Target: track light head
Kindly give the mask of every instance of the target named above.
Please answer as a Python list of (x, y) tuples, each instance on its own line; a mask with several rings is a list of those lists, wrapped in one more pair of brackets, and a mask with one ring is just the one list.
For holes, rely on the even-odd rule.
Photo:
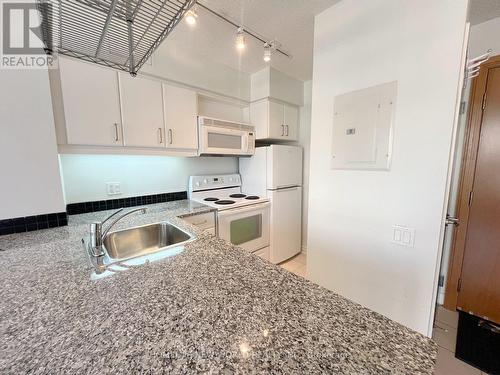
[(184, 19), (188, 25), (193, 26), (195, 25), (197, 21), (198, 15), (195, 9), (193, 8), (185, 12)]
[(266, 63), (271, 61), (272, 51), (272, 47), (270, 43), (265, 43), (264, 46), (264, 54), (263, 59)]
[(236, 46), (237, 50), (242, 51), (245, 49), (246, 45), (246, 43), (244, 31), (243, 27), (239, 27), (236, 34)]

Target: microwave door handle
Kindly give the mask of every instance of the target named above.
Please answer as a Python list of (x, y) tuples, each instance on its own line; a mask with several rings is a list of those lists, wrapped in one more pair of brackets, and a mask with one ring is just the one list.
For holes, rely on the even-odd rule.
[(248, 133), (246, 133), (243, 138), (244, 138), (244, 148), (240, 151), (247, 152), (248, 152), (249, 144), (249, 137)]

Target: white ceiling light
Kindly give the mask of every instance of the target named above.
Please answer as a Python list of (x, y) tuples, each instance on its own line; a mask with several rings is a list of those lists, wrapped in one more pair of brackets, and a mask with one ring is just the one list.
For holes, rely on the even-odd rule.
[(264, 46), (264, 53), (263, 60), (266, 62), (270, 62), (271, 60), (272, 52), (272, 48), (271, 44), (267, 43), (265, 43)]
[(193, 26), (195, 25), (197, 21), (198, 15), (195, 9), (191, 9), (187, 12), (186, 13), (184, 17), (185, 20), (188, 25)]
[(241, 27), (239, 27), (237, 31), (236, 38), (236, 48), (241, 51), (245, 49), (246, 45), (245, 37), (244, 33), (244, 29)]

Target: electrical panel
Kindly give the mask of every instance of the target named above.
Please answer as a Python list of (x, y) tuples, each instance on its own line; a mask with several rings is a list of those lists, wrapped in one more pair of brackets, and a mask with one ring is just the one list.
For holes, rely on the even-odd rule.
[(386, 170), (390, 168), (394, 122), (397, 93), (397, 81), (343, 94), (335, 97), (332, 139), (332, 169)]

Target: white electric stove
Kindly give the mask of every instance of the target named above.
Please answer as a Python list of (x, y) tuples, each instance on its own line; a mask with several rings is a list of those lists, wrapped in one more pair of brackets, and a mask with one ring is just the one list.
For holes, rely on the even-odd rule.
[(239, 174), (226, 175), (190, 176), (188, 194), (190, 199), (217, 209), (217, 218), (218, 236), (230, 242), (266, 259), (269, 259), (270, 226), (270, 203), (268, 198), (255, 195), (250, 192), (241, 192), (241, 178)]

